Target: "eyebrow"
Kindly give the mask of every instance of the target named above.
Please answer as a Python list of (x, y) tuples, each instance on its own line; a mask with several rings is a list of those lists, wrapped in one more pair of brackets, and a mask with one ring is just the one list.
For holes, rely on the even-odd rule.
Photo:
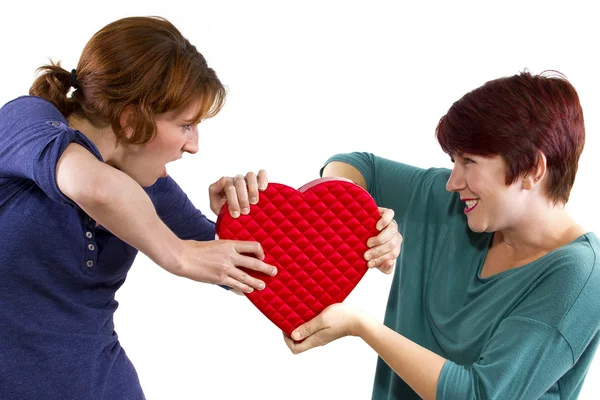
[(197, 120), (193, 117), (186, 118), (180, 117), (180, 121), (185, 123), (190, 124), (194, 123)]
[(454, 153), (456, 157), (468, 158), (474, 155), (471, 154), (466, 152), (458, 152), (458, 151)]

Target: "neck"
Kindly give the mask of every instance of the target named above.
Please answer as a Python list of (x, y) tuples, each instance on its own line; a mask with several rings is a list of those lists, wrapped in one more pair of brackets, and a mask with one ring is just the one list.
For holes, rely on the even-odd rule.
[(116, 136), (110, 126), (103, 127), (99, 127), (93, 124), (86, 118), (76, 115), (71, 115), (68, 119), (68, 123), (72, 129), (78, 130), (84, 134), (89, 140), (91, 140), (98, 149), (105, 163), (114, 166), (118, 166), (121, 153), (121, 150), (117, 143)]
[(517, 260), (547, 253), (570, 242), (585, 233), (584, 229), (572, 220), (562, 205), (554, 205), (549, 202), (542, 207), (529, 207), (526, 215), (520, 217), (518, 226), (497, 231), (494, 240), (508, 250)]

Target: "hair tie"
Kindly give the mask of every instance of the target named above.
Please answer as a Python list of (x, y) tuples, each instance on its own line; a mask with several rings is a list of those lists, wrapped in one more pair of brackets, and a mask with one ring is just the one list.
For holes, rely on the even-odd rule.
[(70, 74), (70, 82), (71, 86), (75, 89), (78, 89), (76, 75), (76, 70), (74, 69), (73, 68)]

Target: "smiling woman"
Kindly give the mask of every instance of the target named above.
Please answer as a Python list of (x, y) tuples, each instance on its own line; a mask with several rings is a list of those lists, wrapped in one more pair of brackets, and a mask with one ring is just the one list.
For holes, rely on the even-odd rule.
[(564, 77), (556, 74), (533, 75), (526, 73), (494, 80), (466, 94), (450, 108), (437, 127), (437, 139), (455, 163), (452, 170), (434, 168), (425, 170), (365, 153), (340, 154), (331, 158), (322, 171), (323, 176), (344, 176), (367, 188), (380, 206), (393, 208), (405, 241), (388, 300), (384, 326), (365, 314), (342, 304), (333, 305), (313, 320), (298, 328), (286, 342), (295, 354), (347, 335), (358, 335), (380, 355), (373, 390), (373, 399), (478, 399), (491, 398), (514, 399), (576, 399), (600, 340), (600, 269), (597, 263), (600, 247), (597, 236), (578, 225), (565, 210), (584, 143), (583, 114), (576, 91)]
[[(579, 159), (585, 143), (585, 134), (583, 113), (577, 92), (564, 76), (555, 71), (548, 71), (539, 76), (523, 73), (514, 77), (495, 80), (469, 93), (453, 104), (447, 114), (440, 119), (436, 132), (441, 147), (447, 154), (466, 154), (484, 156), (501, 156), (507, 163), (503, 166), (506, 186), (514, 183), (521, 177), (531, 175), (536, 166), (545, 169), (539, 172), (545, 175), (548, 197), (555, 202), (566, 203), (575, 179)], [(538, 174), (534, 178), (544, 178)]]

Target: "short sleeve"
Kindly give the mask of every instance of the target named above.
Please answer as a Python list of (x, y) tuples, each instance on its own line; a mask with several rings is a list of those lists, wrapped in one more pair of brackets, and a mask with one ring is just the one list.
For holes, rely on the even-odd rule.
[(59, 190), (56, 180), (56, 165), (63, 152), (70, 143), (76, 143), (84, 147), (102, 162), (102, 157), (93, 143), (79, 131), (71, 129), (63, 115), (52, 104), (41, 98), (30, 96), (26, 96), (15, 99), (3, 106), (0, 110), (0, 178), (11, 179), (24, 179), (31, 180), (45, 192), (53, 201), (63, 204), (74, 204)]

